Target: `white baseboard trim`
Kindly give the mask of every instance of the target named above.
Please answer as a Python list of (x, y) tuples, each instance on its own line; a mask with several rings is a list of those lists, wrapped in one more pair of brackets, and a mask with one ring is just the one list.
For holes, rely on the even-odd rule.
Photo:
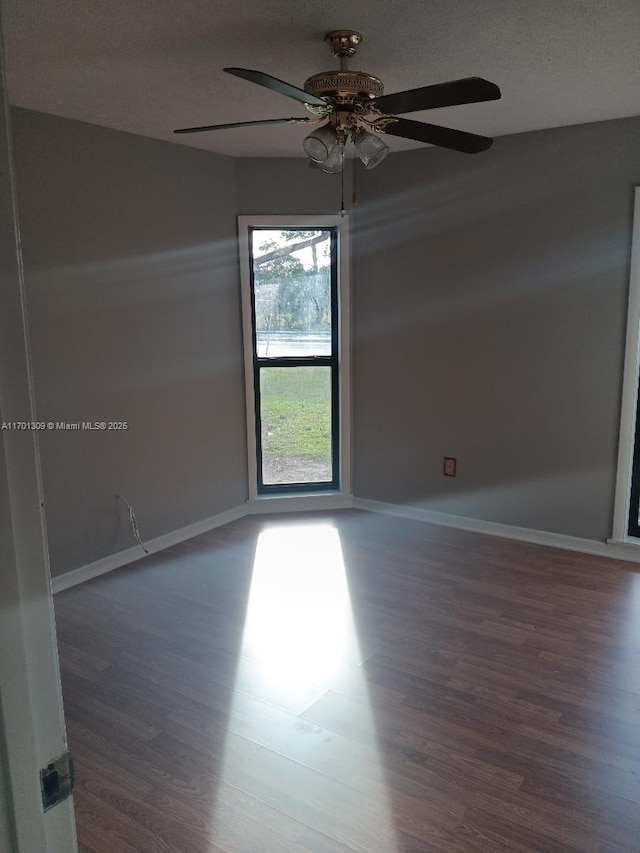
[(640, 546), (629, 543), (602, 542), (550, 532), (514, 526), (439, 512), (420, 508), (388, 503), (356, 497), (352, 502), (355, 508), (458, 529), (490, 535), (508, 539), (632, 562), (640, 562)]
[[(636, 563), (640, 563), (640, 543), (609, 541), (604, 542), (465, 517), (414, 507), (337, 494), (310, 495), (296, 496), (277, 496), (249, 501), (244, 504), (145, 542), (148, 552), (152, 554), (249, 515), (331, 510), (354, 508), (452, 528), (485, 534), (498, 537)], [(54, 594), (132, 563), (145, 556), (140, 547), (135, 546), (52, 578), (52, 590)]]
[[(287, 496), (272, 496), (251, 501), (203, 520), (155, 538), (144, 543), (149, 553), (153, 554), (248, 515), (259, 514), (330, 510), (352, 508), (354, 498), (350, 495), (324, 493)], [(55, 594), (134, 562), (146, 556), (139, 545), (132, 547), (52, 578), (52, 592)]]
[(635, 562), (640, 562), (640, 540), (628, 540), (622, 541), (614, 539), (608, 539), (607, 542), (609, 556), (615, 555), (616, 559), (620, 559)]
[(336, 493), (309, 493), (296, 495), (272, 495), (247, 501), (248, 514), (267, 514), (285, 512), (298, 512), (332, 510), (352, 508), (354, 499), (352, 495), (347, 495)]
[[(52, 578), (52, 592), (55, 594), (79, 584), (122, 567), (143, 558), (145, 555), (141, 548), (137, 545), (78, 568)], [(150, 554), (156, 553), (177, 544), (246, 516), (248, 512), (247, 505), (241, 505), (147, 541), (144, 544)]]

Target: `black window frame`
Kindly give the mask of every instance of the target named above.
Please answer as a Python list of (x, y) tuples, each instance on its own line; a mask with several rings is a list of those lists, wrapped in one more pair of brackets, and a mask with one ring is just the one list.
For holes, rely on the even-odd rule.
[[(340, 383), (339, 360), (339, 331), (338, 226), (314, 226), (310, 224), (302, 226), (287, 225), (285, 229), (268, 226), (248, 226), (249, 279), (253, 368), (257, 491), (258, 495), (284, 495), (294, 493), (313, 493), (340, 490)], [(257, 344), (253, 242), (253, 232), (276, 230), (299, 231), (315, 230), (330, 233), (331, 354), (327, 356), (285, 357), (259, 357)], [(260, 394), (261, 382), (260, 371), (265, 368), (284, 367), (303, 367), (307, 366), (325, 366), (331, 368), (331, 466), (332, 476), (330, 481), (302, 482), (279, 484), (265, 484), (263, 480), (262, 453), (261, 398)]]

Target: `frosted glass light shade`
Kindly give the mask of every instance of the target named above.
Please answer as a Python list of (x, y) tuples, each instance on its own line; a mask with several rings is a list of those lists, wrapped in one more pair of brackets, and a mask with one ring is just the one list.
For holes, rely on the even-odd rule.
[(359, 158), (367, 169), (375, 168), (386, 156), (390, 149), (378, 135), (364, 131), (356, 137), (354, 145)]
[(326, 124), (314, 131), (303, 140), (303, 147), (305, 152), (311, 159), (317, 163), (321, 163), (325, 161), (329, 155), (330, 151), (335, 147), (337, 136), (335, 129), (332, 125)]
[(336, 144), (329, 153), (327, 157), (321, 162), (317, 163), (318, 167), (324, 172), (334, 174), (343, 172), (344, 156), (344, 145), (340, 144)]

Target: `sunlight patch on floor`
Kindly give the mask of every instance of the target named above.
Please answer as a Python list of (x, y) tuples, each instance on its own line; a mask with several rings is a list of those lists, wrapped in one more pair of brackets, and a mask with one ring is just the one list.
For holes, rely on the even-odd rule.
[[(243, 827), (236, 809), (228, 809), (229, 791), (239, 790), (261, 801), (261, 809), (271, 810), (272, 821), (263, 813), (263, 827), (279, 835), (263, 848), (277, 853), (308, 849), (300, 838), (308, 827), (359, 853), (395, 853), (398, 849), (375, 726), (360, 654), (339, 534), (332, 524), (304, 524), (266, 528), (258, 540), (234, 692), (226, 729), (261, 746), (240, 763), (225, 756), (213, 821), (212, 841), (222, 846), (233, 837), (238, 844), (250, 843), (255, 829), (247, 822), (247, 839), (242, 839)], [(343, 702), (350, 712), (319, 724), (314, 715), (331, 714), (332, 699)]]
[[(635, 696), (640, 692), (640, 575), (636, 572), (625, 573), (624, 604), (618, 623), (618, 628), (611, 667), (616, 674), (618, 683), (621, 689)], [(638, 711), (638, 699), (632, 702), (634, 711)]]
[(264, 676), (274, 681), (287, 683), (299, 679), (322, 684), (340, 667), (353, 631), (353, 621), (339, 537), (334, 527), (302, 526), (267, 530), (259, 537), (243, 639), (242, 653), (261, 661)]

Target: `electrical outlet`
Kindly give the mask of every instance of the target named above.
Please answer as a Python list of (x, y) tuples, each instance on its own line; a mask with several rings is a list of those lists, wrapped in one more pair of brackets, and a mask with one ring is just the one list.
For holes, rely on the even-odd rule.
[(445, 476), (450, 477), (456, 477), (456, 472), (457, 462), (456, 458), (450, 457), (444, 457), (444, 461), (443, 472)]

